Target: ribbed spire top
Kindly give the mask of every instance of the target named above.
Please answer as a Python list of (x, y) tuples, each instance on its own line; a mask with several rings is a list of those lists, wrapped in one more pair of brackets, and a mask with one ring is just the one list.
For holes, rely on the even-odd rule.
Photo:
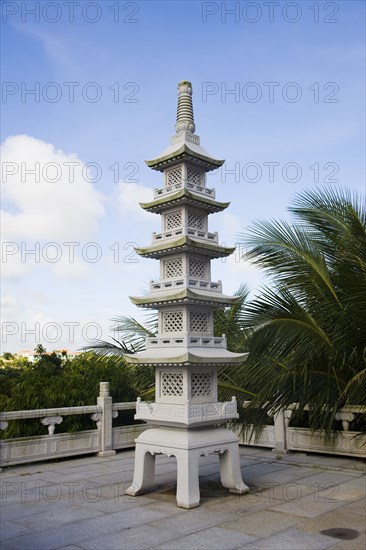
[(187, 81), (181, 81), (178, 85), (178, 102), (176, 128), (176, 132), (179, 133), (183, 131), (187, 131), (193, 134), (195, 131), (194, 117), (193, 113), (192, 96), (192, 87), (191, 82)]

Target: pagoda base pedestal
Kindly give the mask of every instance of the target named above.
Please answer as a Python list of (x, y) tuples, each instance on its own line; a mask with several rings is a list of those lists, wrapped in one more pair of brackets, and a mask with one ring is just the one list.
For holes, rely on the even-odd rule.
[(199, 477), (199, 462), (200, 456), (215, 453), (219, 453), (221, 481), (222, 485), (232, 493), (241, 494), (248, 492), (249, 488), (244, 484), (241, 475), (238, 439), (229, 429), (219, 428), (184, 429), (159, 427), (146, 430), (136, 440), (134, 479), (131, 485), (126, 492), (129, 496), (137, 496), (146, 492), (154, 487), (155, 462), (155, 454), (165, 454), (169, 456), (175, 456), (177, 461), (177, 490), (176, 494), (177, 506), (188, 509), (199, 506), (200, 502)]

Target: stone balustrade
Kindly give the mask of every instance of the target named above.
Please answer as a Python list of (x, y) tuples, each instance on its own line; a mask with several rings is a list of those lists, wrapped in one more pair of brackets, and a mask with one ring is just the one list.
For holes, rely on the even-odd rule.
[(162, 232), (163, 233), (158, 233), (154, 232), (152, 238), (153, 243), (160, 241), (178, 238), (183, 236), (187, 236), (192, 238), (199, 239), (211, 242), (218, 243), (218, 232), (210, 232), (186, 227), (181, 227), (176, 229)]
[(176, 403), (155, 403), (145, 402), (138, 398), (136, 408), (136, 418), (147, 421), (160, 422), (164, 425), (164, 421), (169, 417), (169, 424), (176, 423), (177, 425), (194, 426), (202, 426), (206, 424), (210, 425), (214, 422), (217, 424), (221, 424), (238, 417), (237, 412), (237, 403), (234, 396), (231, 401), (226, 402), (202, 403), (193, 404), (187, 403), (178, 404)]
[[(148, 427), (144, 423), (112, 428), (112, 421), (120, 411), (136, 409), (136, 402), (113, 403), (109, 395), (108, 383), (101, 383), (97, 405), (3, 412), (0, 415), (0, 430), (6, 430), (13, 420), (38, 418), (48, 431), (47, 435), (0, 440), (0, 466), (4, 466), (51, 459), (95, 453), (100, 457), (107, 456), (119, 449), (133, 447), (136, 437)], [(295, 451), (312, 452), (361, 457), (366, 457), (366, 434), (349, 430), (351, 422), (358, 415), (366, 412), (366, 407), (358, 406), (343, 407), (336, 414), (336, 419), (342, 423), (343, 431), (334, 433), (328, 442), (320, 431), (312, 433), (311, 429), (289, 426), (292, 410), (297, 407), (295, 403), (285, 411), (278, 413), (274, 416), (274, 425), (265, 426), (258, 439), (251, 438), (238, 427), (237, 431), (241, 444), (267, 447), (272, 448), (274, 453), (280, 455)], [(66, 415), (90, 414), (96, 423), (96, 429), (72, 433), (55, 433), (61, 424), (60, 419)], [(224, 408), (217, 410), (210, 404), (203, 408), (189, 410), (188, 417), (204, 418), (211, 414), (216, 415), (221, 419), (232, 415), (236, 409), (236, 402), (214, 404)], [(138, 414), (147, 414), (140, 407), (150, 407), (149, 414), (157, 416), (159, 412), (152, 405), (140, 400), (138, 404)]]
[(220, 337), (206, 336), (198, 337), (190, 336), (187, 334), (182, 336), (176, 337), (146, 337), (146, 348), (165, 347), (169, 346), (178, 347), (200, 347), (221, 348), (226, 349), (227, 340), (225, 336)]
[[(114, 428), (112, 426), (112, 420), (118, 416), (118, 411), (125, 410), (135, 410), (136, 403), (112, 403), (112, 399), (109, 394), (109, 382), (101, 382), (97, 405), (87, 406), (65, 407), (31, 410), (0, 412), (0, 430), (7, 430), (10, 421), (39, 418), (42, 425), (47, 427), (48, 435), (16, 438), (12, 439), (4, 439), (0, 441), (0, 466), (8, 465), (93, 453), (97, 453), (99, 457), (109, 456), (115, 453), (117, 449), (133, 446), (135, 438), (145, 429), (145, 425), (137, 424)], [(96, 430), (86, 430), (74, 433), (63, 433), (55, 434), (56, 426), (61, 425), (64, 415), (91, 415), (92, 420), (96, 422)]]
[(198, 279), (190, 277), (183, 277), (175, 279), (162, 281), (163, 282), (157, 282), (151, 281), (149, 284), (149, 293), (153, 293), (175, 289), (179, 290), (181, 288), (191, 288), (222, 293), (222, 282), (220, 281), (216, 282)]
[[(345, 406), (336, 413), (335, 419), (342, 422), (342, 431), (333, 432), (329, 438), (326, 438), (324, 432), (320, 430), (313, 431), (308, 428), (298, 427), (289, 425), (293, 411), (297, 408), (297, 404), (293, 403), (288, 409), (280, 411), (273, 415), (274, 425), (266, 425), (257, 438), (251, 437), (249, 425), (249, 431), (237, 430), (241, 444), (248, 444), (273, 448), (273, 452), (278, 455), (285, 455), (294, 451), (312, 452), (361, 457), (366, 458), (366, 434), (363, 432), (349, 431), (349, 423), (356, 418), (356, 414), (362, 414), (366, 413), (366, 406)], [(245, 401), (244, 407), (250, 404), (250, 401)], [(304, 410), (308, 410), (307, 406)]]
[(170, 194), (175, 193), (180, 190), (184, 188), (195, 193), (206, 196), (211, 197), (209, 198), (215, 199), (215, 189), (211, 188), (206, 188), (205, 186), (193, 183), (193, 182), (182, 180), (181, 182), (169, 185), (163, 188), (158, 188), (154, 189), (154, 199), (160, 198)]

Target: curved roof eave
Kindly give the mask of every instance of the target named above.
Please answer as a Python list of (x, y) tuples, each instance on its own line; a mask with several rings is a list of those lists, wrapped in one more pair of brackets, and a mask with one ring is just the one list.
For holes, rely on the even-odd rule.
[(205, 291), (187, 288), (178, 291), (160, 292), (141, 297), (130, 296), (130, 299), (133, 304), (138, 306), (155, 308), (158, 304), (163, 305), (166, 303), (170, 303), (178, 301), (206, 302), (212, 304), (212, 306), (221, 307), (236, 305), (241, 300), (240, 296), (228, 296), (215, 292)]
[(192, 252), (200, 252), (200, 253), (213, 258), (228, 256), (235, 251), (235, 247), (226, 247), (209, 243), (205, 241), (201, 241), (185, 236), (169, 241), (161, 241), (157, 244), (153, 244), (145, 247), (136, 247), (135, 250), (137, 254), (141, 256), (154, 257), (158, 258), (163, 255), (166, 255), (170, 253), (188, 250)]
[(230, 204), (230, 202), (220, 202), (210, 198), (207, 196), (201, 196), (184, 188), (175, 193), (168, 194), (155, 200), (147, 202), (139, 202), (140, 207), (146, 210), (151, 210), (178, 200), (182, 200), (186, 199), (200, 203), (207, 208), (211, 207), (216, 211), (225, 210)]
[(215, 365), (224, 364), (231, 365), (243, 363), (247, 358), (250, 353), (234, 353), (222, 348), (214, 349), (195, 347), (191, 347), (187, 349), (174, 347), (168, 347), (164, 348), (160, 347), (153, 349), (150, 348), (144, 351), (133, 354), (125, 354), (124, 356), (127, 362), (131, 364), (148, 365), (186, 365), (190, 364)]
[(176, 149), (169, 150), (170, 148), (163, 152), (162, 155), (154, 159), (145, 161), (147, 166), (155, 170), (162, 171), (169, 164), (175, 163), (187, 156), (193, 160), (197, 160), (201, 163), (205, 164), (208, 171), (213, 170), (221, 166), (226, 161), (210, 157), (202, 147), (197, 146), (194, 148), (185, 143)]

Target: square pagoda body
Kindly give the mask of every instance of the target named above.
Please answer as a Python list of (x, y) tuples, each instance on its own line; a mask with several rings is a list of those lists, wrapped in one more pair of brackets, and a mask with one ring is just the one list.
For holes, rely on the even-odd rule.
[(152, 426), (137, 438), (134, 480), (126, 493), (137, 496), (153, 487), (155, 454), (161, 453), (176, 456), (178, 469), (177, 490), (177, 505), (188, 508), (199, 505), (198, 464), (200, 455), (216, 452), (220, 455), (221, 481), (230, 491), (241, 494), (249, 490), (241, 479), (238, 439), (230, 430), (219, 426), (238, 416), (235, 398), (228, 402), (219, 402), (217, 396), (217, 369), (219, 365), (233, 365), (242, 363), (248, 354), (227, 351), (225, 335), (215, 337), (213, 321), (214, 309), (234, 305), (240, 298), (223, 295), (221, 281), (211, 281), (211, 259), (229, 256), (235, 249), (219, 245), (218, 233), (208, 231), (208, 215), (224, 210), (230, 204), (216, 201), (214, 189), (206, 188), (206, 173), (221, 166), (224, 161), (213, 158), (200, 146), (200, 139), (195, 133), (192, 102), (192, 86), (187, 80), (178, 83), (178, 103), (176, 133), (167, 149), (157, 158), (146, 162), (149, 167), (163, 173), (164, 187), (155, 190), (153, 201), (140, 204), (145, 210), (161, 215), (161, 233), (153, 233), (151, 244), (136, 250), (141, 256), (160, 260), (160, 281), (150, 283), (148, 296), (131, 298), (132, 302), (141, 307), (158, 310), (158, 332), (156, 337), (147, 337), (145, 351), (125, 356), (127, 361), (140, 367), (155, 366), (156, 398), (154, 403), (137, 400), (135, 418), (146, 422)]

